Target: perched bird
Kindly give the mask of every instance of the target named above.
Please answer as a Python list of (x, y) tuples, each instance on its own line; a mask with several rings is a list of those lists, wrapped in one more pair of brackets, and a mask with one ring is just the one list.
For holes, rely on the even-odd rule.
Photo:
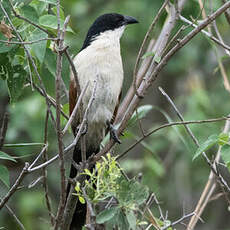
[[(100, 145), (106, 133), (109, 129), (111, 137), (117, 142), (120, 142), (112, 125), (119, 104), (123, 80), (123, 69), (122, 60), (120, 52), (120, 39), (125, 29), (128, 24), (139, 23), (135, 18), (115, 13), (110, 13), (99, 16), (89, 29), (82, 47), (80, 51), (73, 60), (78, 76), (79, 85), (82, 90), (89, 81), (89, 84), (87, 90), (82, 99), (84, 112), (87, 107), (94, 88), (94, 83), (96, 80), (95, 98), (89, 110), (87, 122), (86, 141), (86, 158), (87, 158), (94, 153), (99, 153)], [(81, 204), (78, 202), (71, 226), (71, 229), (81, 229), (84, 224), (86, 215), (86, 205)], [(71, 114), (75, 106), (77, 99), (77, 89), (73, 74), (71, 73), (69, 96), (69, 113)], [(75, 147), (73, 154), (73, 160), (77, 163), (82, 162), (80, 143), (78, 143)], [(79, 118), (79, 113), (77, 113), (72, 123), (72, 129), (75, 136), (76, 134), (80, 123)], [(76, 168), (72, 164), (71, 168), (70, 175), (71, 179), (76, 176), (77, 172)]]

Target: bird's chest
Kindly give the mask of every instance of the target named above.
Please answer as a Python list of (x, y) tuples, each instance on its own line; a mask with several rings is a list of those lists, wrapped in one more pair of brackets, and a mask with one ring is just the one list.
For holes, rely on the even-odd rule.
[(116, 47), (107, 47), (105, 48), (101, 48), (95, 49), (91, 51), (89, 50), (78, 57), (75, 63), (78, 74), (79, 82), (81, 89), (89, 82), (89, 86), (84, 97), (83, 102), (85, 108), (86, 108), (91, 97), (95, 90), (95, 97), (92, 105), (90, 109), (89, 120), (97, 122), (111, 120), (121, 89), (123, 81), (123, 69), (122, 62), (120, 54), (120, 50)]

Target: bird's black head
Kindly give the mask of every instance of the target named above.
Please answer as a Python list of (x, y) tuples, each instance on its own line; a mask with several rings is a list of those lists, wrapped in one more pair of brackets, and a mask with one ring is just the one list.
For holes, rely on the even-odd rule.
[(130, 24), (138, 23), (138, 21), (134, 18), (130, 16), (125, 16), (120, 14), (114, 13), (109, 13), (100, 16), (96, 19), (89, 29), (85, 40), (83, 46), (81, 50), (82, 50), (88, 46), (89, 46), (92, 40), (101, 33), (102, 33), (109, 30), (114, 30), (120, 27)]

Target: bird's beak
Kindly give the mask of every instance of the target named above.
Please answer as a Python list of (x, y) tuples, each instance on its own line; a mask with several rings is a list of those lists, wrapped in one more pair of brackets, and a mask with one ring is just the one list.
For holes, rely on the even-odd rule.
[(134, 17), (128, 16), (124, 16), (124, 22), (126, 25), (129, 24), (139, 23)]

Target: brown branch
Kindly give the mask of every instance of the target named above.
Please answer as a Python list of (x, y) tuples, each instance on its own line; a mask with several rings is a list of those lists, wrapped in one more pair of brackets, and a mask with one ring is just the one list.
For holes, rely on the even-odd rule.
[(0, 149), (1, 149), (4, 143), (5, 138), (8, 126), (9, 116), (7, 112), (6, 111), (3, 117), (3, 120), (1, 125), (0, 134)]
[(182, 215), (184, 216), (179, 219), (161, 228), (161, 230), (165, 230), (178, 224), (181, 223), (186, 219), (192, 216), (196, 215), (195, 212), (185, 215)]
[(0, 210), (1, 210), (10, 198), (17, 190), (17, 189), (28, 172), (29, 165), (30, 164), (26, 162), (24, 167), (20, 174), (13, 185), (7, 193), (0, 201), (1, 201), (0, 204)]
[[(230, 14), (228, 9), (225, 13), (225, 16), (228, 23), (230, 26)], [(223, 3), (226, 3), (226, 0), (222, 0)]]
[(144, 137), (142, 137), (129, 147), (122, 153), (120, 154), (119, 155), (117, 159), (119, 160), (121, 158), (125, 155), (131, 150), (135, 147), (146, 138), (153, 134), (154, 133), (164, 128), (166, 128), (174, 126), (183, 125), (183, 126), (193, 124), (200, 124), (209, 123), (218, 122), (230, 119), (229, 117), (223, 117), (221, 118), (217, 118), (204, 120), (200, 120), (184, 121), (172, 122), (165, 124), (162, 125), (154, 129), (147, 133), (146, 133)]
[(61, 183), (61, 187), (60, 200), (56, 217), (56, 222), (54, 228), (55, 229), (57, 229), (59, 225), (60, 227), (61, 225), (63, 220), (62, 219), (65, 205), (66, 193), (66, 184), (65, 167), (64, 163), (63, 142), (63, 136), (61, 128), (61, 108), (60, 104), (61, 94), (61, 81), (62, 77), (61, 75), (62, 71), (62, 67), (63, 51), (65, 49), (64, 44), (64, 38), (66, 30), (70, 17), (71, 16), (67, 16), (64, 23), (63, 30), (62, 32), (60, 29), (60, 0), (58, 0), (57, 3), (57, 7), (58, 29), (58, 46), (57, 59), (56, 80), (56, 106), (57, 104), (56, 111), (56, 127), (58, 140), (59, 156), (60, 167)]
[[(209, 159), (205, 152), (202, 152), (202, 155), (212, 171), (216, 176), (219, 182), (225, 187), (228, 192), (230, 192), (230, 188), (228, 184), (224, 179), (220, 173), (216, 170), (216, 166), (215, 168), (212, 163)], [(165, 96), (168, 101), (172, 106), (178, 116), (181, 121), (184, 121), (184, 119), (182, 115), (179, 111), (176, 106), (171, 99), (162, 88), (159, 87), (159, 89), (164, 96)], [(188, 133), (191, 137), (193, 141), (196, 145), (198, 147), (200, 147), (200, 145), (198, 141), (194, 135), (191, 130), (188, 126), (184, 125), (185, 128)]]
[[(42, 169), (43, 181), (43, 186), (45, 194), (45, 198), (46, 204), (50, 219), (52, 227), (54, 225), (55, 221), (54, 217), (52, 213), (51, 201), (50, 200), (48, 189), (47, 173), (47, 169), (45, 167)], [(49, 112), (47, 111), (45, 120), (44, 135), (44, 144), (47, 145), (48, 145), (48, 128)], [(43, 162), (46, 162), (48, 160), (47, 149), (44, 151), (43, 158)]]
[(19, 225), (20, 229), (25, 230), (25, 227), (24, 226), (13, 211), (7, 204), (5, 206), (7, 210), (14, 219), (18, 225)]
[(42, 31), (48, 34), (50, 34), (50, 32), (42, 27), (38, 25), (30, 20), (18, 14), (15, 10), (13, 4), (11, 0), (8, 0), (11, 6), (14, 16), (32, 25)]
[(148, 40), (150, 36), (150, 34), (154, 27), (158, 21), (165, 8), (169, 1), (170, 0), (165, 0), (163, 4), (159, 10), (157, 14), (154, 18), (146, 34), (139, 50), (138, 54), (134, 68), (133, 75), (133, 85), (135, 90), (135, 94), (139, 97), (141, 97), (141, 95), (139, 95), (137, 90), (138, 88), (136, 84), (137, 78), (137, 69), (140, 63), (141, 57), (143, 55), (144, 47), (145, 47)]
[[(217, 44), (224, 48), (225, 49), (229, 51), (230, 51), (230, 47), (223, 42), (223, 40), (221, 40), (215, 37), (211, 34), (208, 32), (204, 30), (201, 30), (202, 33), (213, 41)], [(191, 26), (195, 28), (197, 28), (197, 25), (194, 23), (190, 21), (181, 15), (179, 17), (181, 21), (182, 21)]]
[(23, 45), (30, 45), (36, 43), (40, 43), (38, 42), (50, 40), (53, 41), (57, 41), (57, 38), (42, 38), (37, 40), (31, 41), (26, 41), (20, 42), (16, 41), (0, 40), (0, 43), (12, 44)]
[[(48, 96), (43, 82), (41, 77), (39, 73), (36, 65), (34, 60), (33, 60), (32, 56), (29, 51), (29, 50), (26, 45), (22, 44), (23, 47), (26, 54), (26, 55), (31, 62), (32, 65), (35, 71), (36, 75), (38, 78), (39, 82), (41, 86), (41, 89), (42, 93), (46, 99), (47, 106), (49, 107), (49, 105), (50, 101)], [(1, 8), (11, 27), (15, 33), (20, 42), (23, 42), (23, 40), (20, 34), (15, 27), (12, 22), (9, 16), (3, 6), (1, 2), (0, 3), (0, 8)]]
[[(73, 184), (71, 184), (71, 186), (68, 197), (67, 198), (64, 216), (64, 221), (62, 227), (63, 230), (68, 229), (71, 223), (72, 219), (78, 199), (78, 197), (74, 195), (73, 196), (74, 189), (75, 191)], [(87, 107), (84, 114), (81, 125), (75, 138), (78, 141), (84, 128), (87, 121), (89, 109), (91, 108), (92, 104), (95, 99), (96, 90), (97, 84), (96, 80), (94, 83), (95, 84), (94, 87), (92, 94)], [(73, 181), (78, 181), (81, 183), (82, 183), (85, 177), (85, 176), (81, 174), (81, 173), (85, 167), (83, 167), (87, 165), (88, 167), (89, 168), (91, 164), (88, 164), (88, 162), (84, 162), (84, 163), (81, 167), (78, 174), (74, 179)], [(91, 160), (89, 157), (88, 161)]]
[[(216, 187), (216, 184), (215, 175), (212, 170), (209, 175), (208, 180), (203, 191), (199, 200), (196, 206), (194, 212), (197, 214), (191, 218), (188, 225), (187, 230), (192, 230), (194, 229), (199, 218), (202, 214), (204, 210), (214, 191)], [(218, 151), (213, 164), (213, 167), (216, 167), (216, 163), (218, 163), (220, 159), (221, 149), (221, 147), (219, 147)], [(223, 131), (224, 133), (228, 133), (230, 128), (230, 124), (229, 120), (227, 120)]]

